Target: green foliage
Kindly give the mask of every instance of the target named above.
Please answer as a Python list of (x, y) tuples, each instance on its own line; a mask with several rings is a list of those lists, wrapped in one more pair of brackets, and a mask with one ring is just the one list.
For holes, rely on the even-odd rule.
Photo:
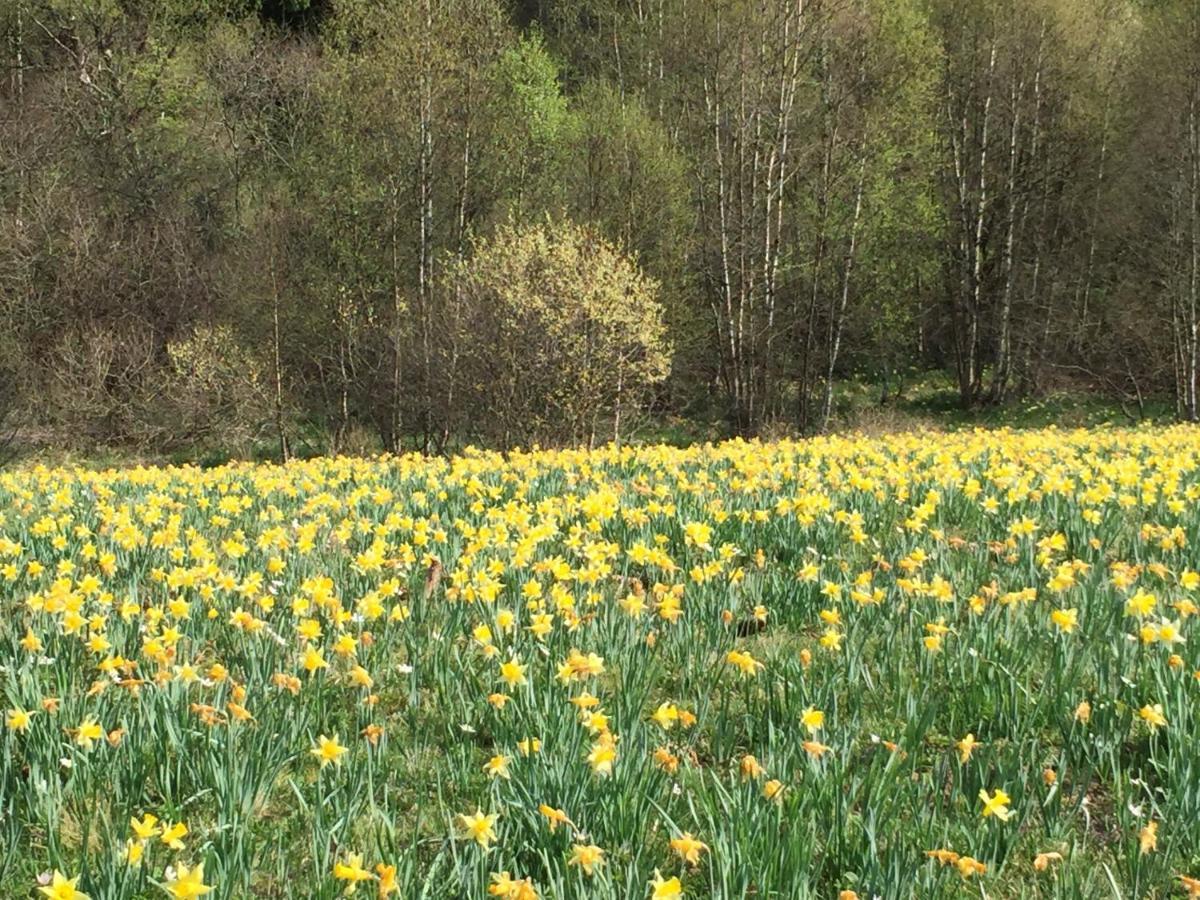
[(509, 105), (509, 111), (514, 113), (534, 146), (547, 147), (558, 141), (569, 126), (567, 102), (560, 92), (558, 67), (548, 53), (540, 36), (535, 32), (519, 39), (516, 45), (507, 49), (501, 54), (496, 67), (496, 75), (501, 86), (501, 94), (497, 102)]
[(558, 178), (565, 157), (566, 142), (575, 126), (566, 98), (561, 93), (558, 67), (536, 32), (522, 38), (501, 53), (490, 72), (494, 88), (485, 115), (490, 135), (489, 168), (512, 214), (520, 218), (535, 216), (540, 209), (556, 209), (562, 201)]
[(688, 246), (689, 204), (686, 157), (672, 142), (664, 126), (637, 96), (623, 96), (611, 83), (597, 80), (584, 84), (574, 104), (577, 126), (571, 137), (570, 158), (576, 162), (565, 174), (570, 208), (576, 220), (587, 221), (637, 255), (640, 264), (661, 279), (679, 279)]

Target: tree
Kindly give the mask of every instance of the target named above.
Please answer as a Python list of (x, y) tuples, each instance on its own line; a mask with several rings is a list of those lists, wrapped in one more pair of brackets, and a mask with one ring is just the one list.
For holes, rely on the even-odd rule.
[(562, 179), (568, 217), (588, 224), (635, 258), (639, 266), (660, 285), (660, 297), (678, 361), (690, 373), (709, 351), (704, 318), (697, 322), (691, 298), (695, 286), (688, 265), (693, 246), (693, 221), (686, 155), (673, 143), (665, 128), (649, 111), (638, 94), (618, 91), (608, 80), (595, 80), (585, 83), (571, 106), (576, 122), (565, 154), (574, 164), (564, 167)]
[(806, 316), (793, 324), (793, 333), (802, 338), (796, 386), (799, 426), (822, 431), (828, 429), (833, 409), (834, 385), (845, 350), (857, 346), (859, 360), (867, 349), (885, 375), (914, 353), (913, 330), (922, 281), (933, 264), (930, 239), (938, 227), (932, 206), (935, 189), (930, 176), (934, 70), (928, 63), (934, 42), (916, 3), (895, 0), (864, 0), (840, 11), (832, 20), (814, 67), (821, 84), (816, 116), (819, 164), (803, 175), (811, 188), (799, 206), (815, 233), (817, 246), (810, 269)]
[(475, 241), (471, 257), (450, 268), (443, 290), (459, 304), (456, 345), (464, 348), (456, 361), (460, 396), (444, 413), (455, 417), (455, 428), (507, 446), (535, 441), (596, 441), (605, 426), (619, 442), (624, 421), (643, 404), (650, 388), (667, 377), (671, 355), (656, 283), (644, 275), (620, 249), (587, 227), (549, 220), (527, 227), (510, 221), (489, 238)]
[(1140, 251), (1134, 261), (1140, 288), (1152, 298), (1149, 320), (1159, 322), (1158, 333), (1169, 334), (1177, 413), (1190, 422), (1200, 420), (1200, 3), (1195, 0), (1167, 0), (1148, 9), (1138, 49), (1138, 78), (1130, 87), (1134, 134), (1130, 154), (1140, 161), (1134, 174), (1133, 208), (1137, 214), (1130, 234)]
[(777, 355), (784, 300), (783, 287), (794, 245), (789, 214), (803, 149), (797, 142), (797, 120), (803, 109), (806, 70), (825, 20), (821, 5), (785, 0), (754, 4), (721, 0), (713, 3), (686, 4), (683, 27), (694, 56), (680, 82), (681, 119), (691, 157), (697, 212), (696, 267), (706, 316), (711, 323), (711, 343), (731, 425), (739, 431), (753, 431), (769, 420), (781, 373)]
[(496, 127), (507, 124), (487, 113), (498, 101), (502, 53), (512, 45), (499, 2), (413, 0), (380, 11), (371, 4), (347, 4), (330, 22), (325, 38), (326, 58), (316, 81), (317, 110), (299, 141), (298, 166), (289, 181), (297, 213), (294, 268), (306, 307), (320, 312), (309, 316), (304, 345), (322, 414), (336, 436), (356, 425), (371, 428), (385, 447), (397, 451), (414, 443), (426, 450), (447, 438), (436, 427), (435, 397), (442, 378), (435, 365), (434, 332), (451, 310), (442, 308), (433, 288), (440, 259), (462, 257), (477, 221), (485, 224), (511, 184), (500, 164), (529, 155), (518, 141), (508, 153), (496, 153)]

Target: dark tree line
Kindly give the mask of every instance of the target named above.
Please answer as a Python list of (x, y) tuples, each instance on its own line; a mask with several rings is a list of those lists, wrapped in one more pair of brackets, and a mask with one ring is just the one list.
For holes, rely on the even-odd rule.
[[(31, 436), (150, 445), (276, 442), (285, 456), (297, 440), (336, 450), (369, 441), (388, 448), (612, 437), (646, 411), (716, 416), (742, 434), (778, 425), (813, 432), (829, 427), (837, 382), (851, 372), (876, 380), (885, 399), (900, 371), (917, 365), (952, 372), (963, 406), (995, 405), (1069, 379), (1137, 407), (1147, 395), (1172, 396), (1181, 419), (1200, 416), (1200, 0), (2, 0), (0, 14), (0, 370), (7, 416)], [(564, 394), (563, 380), (601, 369), (528, 339), (530, 284), (562, 297), (581, 248), (610, 267), (574, 293), (594, 298), (631, 283), (649, 318), (572, 310), (584, 337), (564, 343), (641, 373), (636, 389), (622, 380)], [(494, 421), (547, 395), (566, 413)], [(652, 345), (597, 342), (654, 320)], [(500, 271), (522, 285), (497, 295)]]

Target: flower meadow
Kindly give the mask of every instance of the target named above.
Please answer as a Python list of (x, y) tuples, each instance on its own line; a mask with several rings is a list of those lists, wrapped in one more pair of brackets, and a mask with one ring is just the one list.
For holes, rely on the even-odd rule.
[(1194, 625), (1200, 597), (1200, 429), (967, 432), (649, 447), (296, 461), (285, 465), (107, 469), (29, 467), (0, 473), (0, 897), (88, 898), (681, 898), (1200, 897), (1200, 662)]

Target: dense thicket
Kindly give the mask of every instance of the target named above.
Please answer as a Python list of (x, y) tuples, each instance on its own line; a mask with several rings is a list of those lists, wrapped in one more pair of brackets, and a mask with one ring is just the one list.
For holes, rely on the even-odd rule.
[[(875, 379), (885, 397), (901, 368), (934, 365), (954, 373), (963, 405), (995, 404), (1070, 377), (1131, 402), (1153, 392), (1173, 395), (1182, 418), (1200, 413), (1200, 0), (4, 0), (0, 7), (0, 367), (6, 408), (32, 435), (152, 444), (307, 440), (335, 450), (368, 439), (389, 448), (613, 436), (620, 391), (590, 392), (552, 379), (597, 364), (563, 359), (596, 344), (589, 333), (568, 347), (531, 339), (528, 315), (497, 302), (512, 256), (501, 245), (531, 238), (599, 242), (606, 271), (564, 273), (559, 290), (597, 278), (596, 298), (625, 277), (648, 307), (605, 320), (605, 326), (654, 322), (650, 369), (672, 363), (665, 383), (622, 385), (628, 417), (640, 396), (656, 410), (709, 415), (747, 434), (775, 424), (816, 431), (829, 425), (836, 381), (850, 371)], [(578, 410), (560, 398), (588, 395)]]

